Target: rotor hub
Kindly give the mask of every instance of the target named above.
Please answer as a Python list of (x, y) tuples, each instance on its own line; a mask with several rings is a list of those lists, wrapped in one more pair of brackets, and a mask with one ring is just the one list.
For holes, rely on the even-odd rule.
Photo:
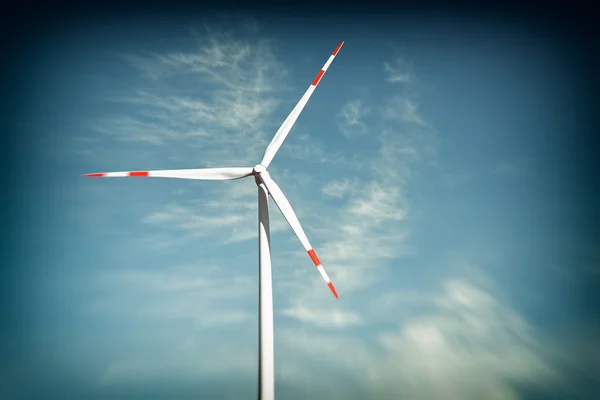
[(254, 173), (258, 175), (266, 171), (266, 167), (265, 166), (261, 164), (257, 164), (253, 169)]

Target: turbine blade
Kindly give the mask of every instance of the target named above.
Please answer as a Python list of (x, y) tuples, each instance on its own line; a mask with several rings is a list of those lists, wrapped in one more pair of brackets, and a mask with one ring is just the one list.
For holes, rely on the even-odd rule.
[(334, 51), (317, 75), (305, 93), (277, 131), (274, 137), (266, 149), (262, 160), (260, 163), (267, 168), (281, 146), (286, 137), (294, 125), (300, 114), (310, 98), (313, 92), (344, 43), (343, 40)]
[(233, 168), (219, 168), (197, 169), (164, 170), (142, 171), (111, 172), (101, 173), (92, 173), (82, 175), (85, 177), (148, 177), (171, 178), (188, 179), (211, 180), (231, 180), (246, 177), (252, 174), (254, 168), (248, 167), (241, 168), (235, 167)]
[(269, 175), (265, 170), (260, 176), (270, 195), (297, 236), (335, 297), (339, 300), (339, 297), (336, 290), (307, 238), (301, 225), (294, 211), (286, 197), (277, 184)]

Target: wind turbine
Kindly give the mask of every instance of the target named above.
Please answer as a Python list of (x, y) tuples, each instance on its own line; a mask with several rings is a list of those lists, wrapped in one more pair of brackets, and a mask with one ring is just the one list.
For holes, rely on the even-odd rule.
[(325, 73), (344, 43), (343, 40), (334, 51), (297, 104), (280, 127), (265, 151), (261, 162), (253, 167), (164, 170), (113, 172), (84, 174), (85, 177), (149, 177), (212, 180), (233, 180), (253, 176), (258, 187), (258, 227), (259, 249), (259, 400), (274, 400), (274, 340), (273, 317), (272, 276), (270, 250), (270, 240), (268, 202), (269, 194), (300, 241), (335, 297), (339, 300), (338, 294), (311, 245), (294, 211), (286, 197), (275, 181), (269, 176), (268, 167)]

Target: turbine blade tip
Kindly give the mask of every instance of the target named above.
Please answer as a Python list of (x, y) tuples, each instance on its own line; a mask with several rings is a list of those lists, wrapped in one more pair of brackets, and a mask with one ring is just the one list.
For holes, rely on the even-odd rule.
[(329, 282), (328, 285), (333, 294), (339, 302), (339, 297), (335, 288), (332, 283), (333, 282)]
[(343, 45), (344, 45), (345, 41), (342, 41), (337, 47), (332, 54), (334, 56), (336, 56), (339, 51)]

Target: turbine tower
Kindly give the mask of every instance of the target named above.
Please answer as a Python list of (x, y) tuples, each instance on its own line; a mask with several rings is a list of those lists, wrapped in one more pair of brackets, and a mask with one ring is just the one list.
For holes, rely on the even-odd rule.
[(272, 198), (300, 241), (333, 294), (339, 300), (338, 294), (311, 245), (294, 211), (286, 197), (275, 181), (271, 178), (267, 169), (288, 134), (325, 73), (344, 43), (343, 40), (336, 48), (295, 107), (284, 121), (267, 147), (260, 163), (252, 167), (164, 170), (93, 173), (82, 175), (86, 177), (149, 177), (212, 180), (233, 180), (253, 176), (258, 187), (258, 225), (259, 259), (259, 387), (258, 400), (274, 400), (274, 341), (272, 279), (268, 203), (268, 195)]

